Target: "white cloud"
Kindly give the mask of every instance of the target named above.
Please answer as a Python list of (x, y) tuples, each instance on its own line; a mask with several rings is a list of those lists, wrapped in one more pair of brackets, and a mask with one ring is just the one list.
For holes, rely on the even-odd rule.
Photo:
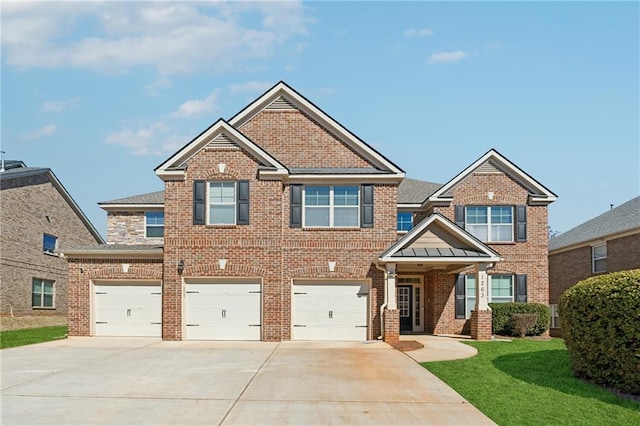
[(428, 28), (424, 28), (422, 29), (408, 29), (404, 31), (404, 36), (407, 37), (412, 38), (419, 37), (430, 36), (433, 34), (433, 30)]
[(161, 120), (136, 129), (129, 129), (113, 133), (109, 135), (105, 138), (105, 143), (123, 146), (127, 148), (135, 155), (162, 155), (174, 152), (188, 141), (185, 136), (178, 135), (168, 124)]
[(28, 134), (22, 135), (20, 137), (25, 140), (33, 140), (38, 139), (42, 137), (51, 135), (55, 133), (57, 129), (57, 125), (49, 124), (42, 127)]
[(433, 53), (430, 58), (428, 62), (431, 63), (450, 63), (459, 61), (466, 58), (467, 54), (462, 51), (453, 51), (451, 52), (447, 52)]
[(218, 108), (215, 104), (219, 93), (219, 89), (215, 89), (208, 97), (203, 100), (189, 100), (184, 102), (177, 110), (170, 114), (171, 117), (178, 118), (194, 118), (215, 112)]
[(248, 82), (241, 84), (234, 84), (229, 86), (230, 91), (235, 93), (240, 92), (264, 92), (273, 86), (273, 82)]
[(267, 57), (295, 38), (307, 34), (306, 27), (310, 21), (305, 15), (304, 7), (300, 1), (286, 2), (216, 2), (204, 3), (178, 2), (36, 2), (25, 4), (10, 2), (3, 4), (3, 31), (2, 44), (4, 60), (8, 64), (18, 68), (61, 68), (65, 67), (89, 69), (105, 72), (127, 72), (131, 67), (148, 66), (155, 68), (160, 75), (184, 74), (203, 69), (226, 70), (233, 69), (252, 59)]
[(80, 98), (76, 97), (71, 99), (56, 101), (57, 100), (48, 101), (44, 102), (42, 106), (42, 110), (48, 112), (60, 112), (69, 109), (73, 108), (79, 102)]

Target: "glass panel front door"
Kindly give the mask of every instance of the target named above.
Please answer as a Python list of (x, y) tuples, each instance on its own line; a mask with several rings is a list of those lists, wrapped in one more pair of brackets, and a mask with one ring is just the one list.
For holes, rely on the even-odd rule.
[(397, 298), (397, 304), (399, 312), (400, 322), (400, 332), (409, 332), (413, 331), (412, 316), (412, 286), (399, 286), (396, 288)]

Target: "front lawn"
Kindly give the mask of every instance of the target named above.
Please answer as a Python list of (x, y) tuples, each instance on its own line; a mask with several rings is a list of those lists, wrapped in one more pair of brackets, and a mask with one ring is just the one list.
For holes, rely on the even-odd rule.
[(0, 349), (26, 345), (65, 338), (67, 333), (67, 326), (54, 326), (48, 327), (26, 329), (10, 330), (0, 332)]
[(453, 361), (421, 363), (424, 367), (436, 375), (499, 425), (546, 425), (550, 424), (593, 425), (611, 424), (616, 426), (640, 424), (640, 403), (621, 398), (601, 388), (578, 379), (571, 374), (567, 351), (561, 339), (539, 340), (515, 339), (511, 342), (498, 341), (484, 342), (464, 342), (478, 349), (477, 357)]

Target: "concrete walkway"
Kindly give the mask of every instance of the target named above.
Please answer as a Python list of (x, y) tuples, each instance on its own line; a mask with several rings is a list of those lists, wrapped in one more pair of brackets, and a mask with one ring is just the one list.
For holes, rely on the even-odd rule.
[(94, 425), (185, 425), (345, 425), (482, 425), (494, 423), (452, 389), (409, 357), (383, 342), (165, 342), (158, 339), (118, 338), (70, 338), (46, 343), (2, 350), (2, 401), (0, 423), (4, 425), (33, 424)]
[(461, 342), (470, 339), (458, 336), (411, 335), (401, 335), (400, 340), (413, 340), (421, 343), (425, 346), (420, 349), (404, 352), (410, 357), (419, 362), (443, 361), (461, 359), (473, 357), (477, 354), (477, 349), (465, 344)]

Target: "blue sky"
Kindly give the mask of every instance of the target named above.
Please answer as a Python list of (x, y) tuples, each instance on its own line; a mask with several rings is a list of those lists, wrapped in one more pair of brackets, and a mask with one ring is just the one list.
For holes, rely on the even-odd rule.
[(106, 214), (96, 203), (164, 189), (152, 169), (220, 117), (228, 119), (278, 81), (282, 79), (406, 171), (408, 177), (444, 183), (493, 147), (559, 196), (548, 211), (551, 228), (563, 232), (640, 194), (639, 2), (313, 2), (43, 2), (39, 3), (2, 1), (1, 137), (6, 159), (21, 159), (30, 166), (50, 167), (103, 236), (106, 231)]

